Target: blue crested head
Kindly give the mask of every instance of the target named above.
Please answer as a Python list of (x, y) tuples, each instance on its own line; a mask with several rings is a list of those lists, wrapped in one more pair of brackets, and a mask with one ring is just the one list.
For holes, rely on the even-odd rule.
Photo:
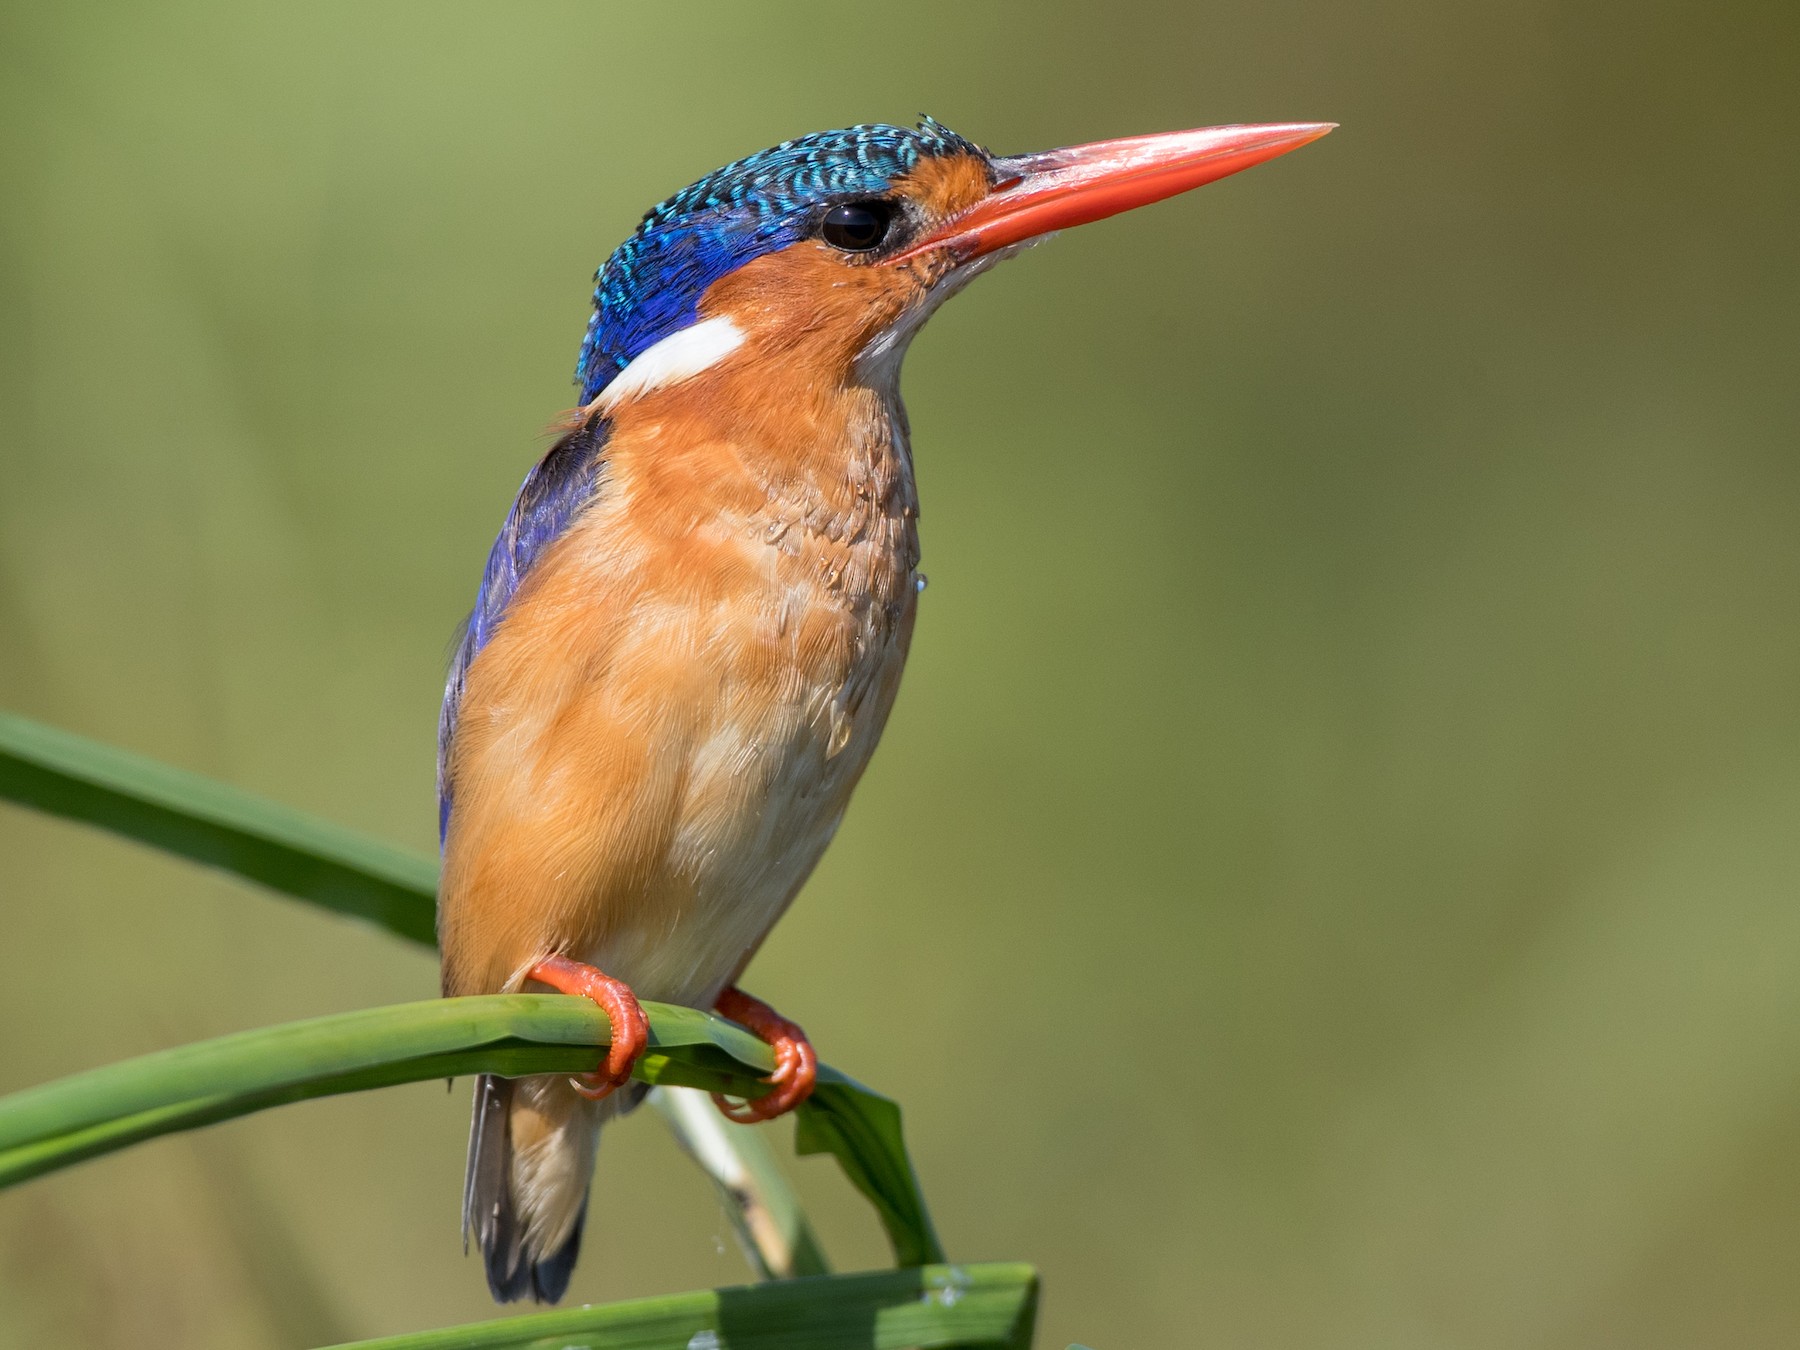
[(707, 287), (755, 258), (786, 247), (804, 237), (822, 211), (839, 202), (878, 195), (925, 158), (986, 152), (926, 116), (915, 129), (875, 123), (810, 134), (759, 152), (714, 171), (652, 209), (635, 231), (597, 272), (594, 304), (575, 375), (583, 405), (590, 401), (640, 352), (691, 322)]

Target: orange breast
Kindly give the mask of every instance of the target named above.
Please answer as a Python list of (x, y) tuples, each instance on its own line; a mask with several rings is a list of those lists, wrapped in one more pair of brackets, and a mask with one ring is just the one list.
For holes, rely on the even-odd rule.
[(877, 741), (896, 693), (913, 622), (916, 502), (896, 407), (879, 392), (803, 379), (786, 392), (751, 376), (755, 352), (716, 373), (618, 409), (598, 501), (541, 559), (469, 672), (451, 767), (457, 806), (446, 843), (440, 918), (447, 993), (501, 990), (546, 951), (563, 951), (629, 981), (645, 997), (704, 1005), (737, 973), (817, 862)]

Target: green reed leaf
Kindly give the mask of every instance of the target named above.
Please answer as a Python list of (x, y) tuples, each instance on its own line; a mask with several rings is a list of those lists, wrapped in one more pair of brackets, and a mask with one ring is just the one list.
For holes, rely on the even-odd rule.
[[(587, 1000), (558, 995), (517, 994), (427, 1001), (341, 1014), (245, 1032), (145, 1055), (0, 1097), (0, 1189), (144, 1140), (311, 1098), (484, 1072), (513, 1076), (588, 1071), (599, 1062), (611, 1032), (603, 1011)], [(940, 1259), (942, 1254), (906, 1153), (896, 1105), (823, 1065), (818, 1091), (799, 1111), (802, 1152), (832, 1152), (855, 1186), (874, 1202), (902, 1265)], [(760, 1079), (774, 1068), (768, 1045), (733, 1022), (689, 1008), (646, 1002), (651, 1041), (635, 1072), (645, 1082), (755, 1097), (769, 1090)]]
[[(404, 1083), (486, 1072), (506, 1074), (571, 1073), (593, 1069), (610, 1034), (604, 1013), (589, 1001), (558, 995), (505, 995), (422, 1002), (341, 1014), (236, 1034), (138, 1057), (0, 1098), (0, 1187), (142, 1140), (295, 1101)], [(638, 1067), (642, 1079), (753, 1095), (767, 1089), (756, 1080), (773, 1066), (767, 1045), (734, 1024), (691, 1009), (649, 1003), (650, 1047)]]
[(170, 853), (231, 872), (284, 893), (375, 924), (410, 940), (433, 945), (437, 864), (225, 784), (11, 714), (0, 712), (0, 798), (57, 816), (89, 823)]
[(1028, 1350), (1036, 1314), (1037, 1279), (1030, 1266), (998, 1263), (961, 1266), (932, 1265), (897, 1271), (807, 1277), (765, 1284), (672, 1295), (587, 1308), (563, 1310), (353, 1343), (335, 1350), (901, 1350), (905, 1347), (995, 1347), (999, 1350)]

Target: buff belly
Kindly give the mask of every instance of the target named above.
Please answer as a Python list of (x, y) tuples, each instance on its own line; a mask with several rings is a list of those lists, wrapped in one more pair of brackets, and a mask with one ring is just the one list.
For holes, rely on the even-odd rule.
[(628, 983), (642, 998), (705, 1007), (738, 974), (797, 892), (831, 839), (882, 731), (898, 687), (913, 618), (913, 548), (905, 517), (837, 541), (800, 528), (773, 537), (763, 524), (726, 514), (677, 538), (645, 537), (626, 484), (614, 483), (607, 499), (547, 558), (470, 672), (454, 759), (456, 804), (448, 838), (439, 925), (448, 993), (476, 993), (520, 987), (527, 969), (551, 951), (581, 959)]
[[(878, 740), (899, 684), (912, 624), (911, 555), (864, 538), (859, 547), (872, 558), (847, 594), (843, 566), (826, 567), (797, 540), (744, 545), (742, 529), (691, 532), (681, 546), (686, 561), (709, 558), (709, 534), (731, 536), (732, 549), (711, 548), (710, 590), (633, 585), (638, 549), (625, 523), (601, 510), (574, 533), (471, 668), (454, 764), (456, 795), (439, 914), (447, 993), (517, 990), (543, 955), (566, 953), (626, 982), (641, 999), (707, 1008), (738, 975), (811, 872), (835, 831)], [(517, 1298), (532, 1280), (558, 1289), (576, 1249), (600, 1126), (636, 1099), (626, 1092), (594, 1104), (555, 1075), (478, 1086), (466, 1217), (481, 1243), (493, 1289)]]
[[(839, 690), (824, 688), (781, 706), (741, 712), (709, 728), (685, 758), (684, 785), (668, 849), (643, 889), (651, 904), (625, 906), (628, 915), (575, 955), (627, 982), (643, 998), (705, 1008), (737, 976), (815, 867), (841, 822), (851, 791), (872, 753), (886, 707), (864, 709), (869, 727), (833, 750), (830, 708)], [(875, 663), (900, 660), (897, 650), (871, 654)]]

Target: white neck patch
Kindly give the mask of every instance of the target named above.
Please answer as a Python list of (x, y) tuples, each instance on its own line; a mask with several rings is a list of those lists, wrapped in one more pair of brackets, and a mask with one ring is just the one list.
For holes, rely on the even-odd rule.
[(620, 403), (691, 378), (719, 362), (742, 345), (746, 334), (728, 317), (720, 316), (697, 322), (662, 339), (637, 355), (598, 395), (591, 406), (607, 412)]

